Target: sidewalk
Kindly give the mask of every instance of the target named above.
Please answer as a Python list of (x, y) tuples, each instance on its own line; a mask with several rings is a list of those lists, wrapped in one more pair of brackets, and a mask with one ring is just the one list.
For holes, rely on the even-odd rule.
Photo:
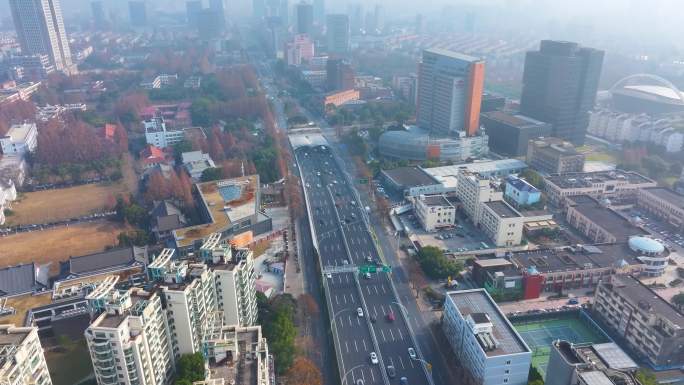
[(303, 272), (304, 271), (299, 265), (300, 263), (298, 254), (300, 249), (302, 251), (299, 225), (299, 221), (295, 221), (294, 231), (290, 231), (290, 240), (294, 232), (296, 242), (295, 243), (296, 247), (290, 248), (288, 258), (285, 269), (284, 288), (284, 292), (291, 294), (294, 298), (298, 298), (302, 294), (306, 293), (306, 278)]

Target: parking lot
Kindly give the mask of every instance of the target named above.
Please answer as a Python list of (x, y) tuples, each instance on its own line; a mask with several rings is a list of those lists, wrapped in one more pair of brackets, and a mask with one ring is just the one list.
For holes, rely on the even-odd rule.
[(428, 232), (423, 229), (418, 219), (411, 213), (406, 213), (399, 216), (400, 221), (401, 220), (408, 232), (410, 237), (420, 243), (421, 246), (433, 246), (439, 248), (447, 253), (460, 253), (488, 249), (493, 246), (490, 240), (484, 235), (482, 231), (476, 229), (461, 213), (457, 213), (457, 223), (455, 227), (435, 232)]
[(653, 217), (649, 214), (636, 209), (631, 209), (622, 212), (632, 218), (640, 218), (642, 227), (643, 226), (657, 238), (663, 241), (666, 246), (671, 249), (680, 249), (684, 248), (684, 235), (679, 231), (669, 224), (663, 222), (657, 218)]

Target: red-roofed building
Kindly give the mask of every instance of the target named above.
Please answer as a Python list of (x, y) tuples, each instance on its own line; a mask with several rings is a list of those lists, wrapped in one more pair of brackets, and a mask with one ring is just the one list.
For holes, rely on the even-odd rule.
[(117, 128), (116, 124), (114, 124), (106, 123), (103, 129), (103, 135), (105, 139), (114, 142), (115, 140), (115, 135)]
[(140, 159), (143, 169), (148, 169), (152, 167), (156, 166), (160, 164), (173, 164), (173, 158), (170, 154), (159, 148), (153, 145), (149, 145), (140, 152)]
[(188, 101), (175, 104), (159, 105), (154, 105), (146, 107), (141, 111), (140, 115), (143, 120), (149, 120), (155, 117), (163, 117), (168, 128), (183, 128), (191, 126), (191, 122), (189, 109), (191, 105)]

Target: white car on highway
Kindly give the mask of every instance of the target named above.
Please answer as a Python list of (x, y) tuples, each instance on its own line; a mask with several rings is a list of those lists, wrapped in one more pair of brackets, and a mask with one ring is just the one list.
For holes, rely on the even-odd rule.
[(415, 348), (410, 347), (409, 349), (408, 347), (408, 353), (411, 359), (415, 360), (417, 357), (416, 353), (414, 349)]
[(361, 307), (357, 308), (357, 314), (359, 317), (363, 317), (364, 315), (363, 311)]

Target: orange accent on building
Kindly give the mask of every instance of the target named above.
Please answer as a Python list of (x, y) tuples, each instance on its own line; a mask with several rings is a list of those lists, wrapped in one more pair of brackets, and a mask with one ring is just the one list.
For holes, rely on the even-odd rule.
[(477, 62), (472, 64), (470, 74), (468, 96), (466, 101), (465, 116), (465, 130), (468, 136), (475, 136), (479, 128), (479, 122), (482, 96), (484, 89), (484, 70), (485, 72), (484, 62)]
[(439, 160), (441, 155), (441, 149), (439, 145), (440, 144), (429, 144), (426, 150), (427, 154), (427, 159), (432, 160)]
[(360, 100), (360, 91), (353, 89), (342, 91), (326, 95), (324, 101), (324, 107), (329, 105), (333, 105), (337, 107), (347, 102), (351, 101)]
[(229, 242), (232, 246), (240, 248), (241, 247), (245, 247), (249, 245), (253, 240), (253, 232), (251, 231), (248, 231), (241, 233), (231, 238)]

